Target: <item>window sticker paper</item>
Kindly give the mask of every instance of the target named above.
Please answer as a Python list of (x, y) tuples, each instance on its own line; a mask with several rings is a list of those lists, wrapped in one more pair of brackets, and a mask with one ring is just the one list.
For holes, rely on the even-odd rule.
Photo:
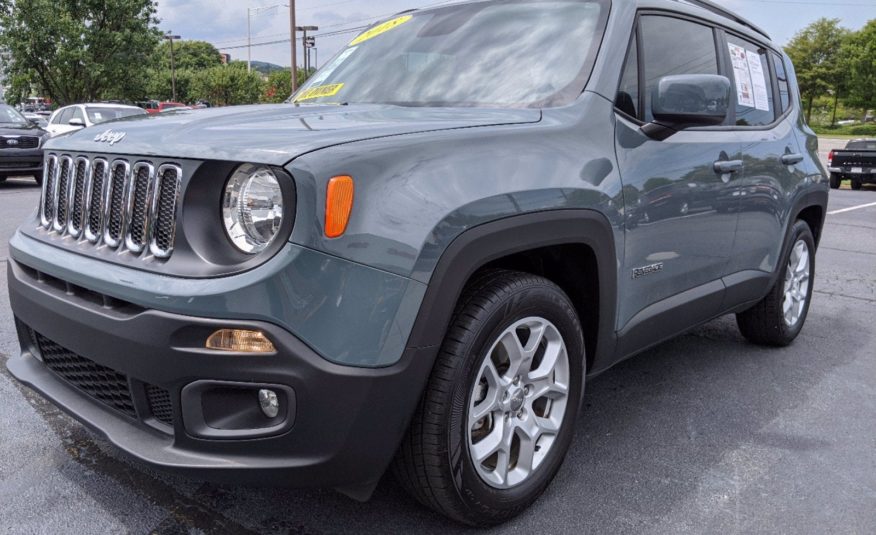
[(755, 108), (755, 100), (751, 72), (749, 66), (746, 50), (742, 47), (732, 44), (728, 44), (729, 48), (736, 86), (739, 104), (742, 106)]
[(747, 51), (746, 55), (751, 79), (753, 86), (753, 91), (756, 109), (763, 111), (770, 111), (766, 72), (764, 71), (760, 55), (756, 52)]

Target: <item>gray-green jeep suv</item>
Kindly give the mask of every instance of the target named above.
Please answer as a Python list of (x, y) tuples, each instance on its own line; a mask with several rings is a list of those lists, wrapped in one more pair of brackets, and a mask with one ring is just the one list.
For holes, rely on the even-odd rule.
[(401, 13), (357, 36), (285, 104), (190, 111), (128, 120), (48, 142), (40, 210), (12, 237), (8, 281), (23, 353), (7, 363), (11, 373), (137, 460), (199, 479), (333, 488), (366, 500), (388, 468), (423, 503), (457, 520), (478, 526), (504, 522), (533, 503), (557, 473), (572, 440), (587, 379), (638, 353), (723, 314), (735, 314), (746, 338), (767, 345), (790, 345), (806, 321), (829, 187), (814, 135), (804, 122), (792, 64), (763, 31), (708, 1), (487, 0)]

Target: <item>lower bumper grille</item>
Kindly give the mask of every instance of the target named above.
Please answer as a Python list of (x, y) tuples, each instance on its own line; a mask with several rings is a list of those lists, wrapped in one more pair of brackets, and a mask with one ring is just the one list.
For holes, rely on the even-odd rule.
[(147, 397), (152, 415), (158, 421), (173, 427), (173, 407), (170, 393), (165, 389), (152, 385), (147, 385), (146, 390)]
[(34, 333), (34, 338), (37, 343), (43, 361), (49, 369), (59, 377), (82, 392), (127, 416), (136, 419), (137, 415), (133, 402), (128, 378), (125, 375), (103, 366), (70, 351), (38, 333)]

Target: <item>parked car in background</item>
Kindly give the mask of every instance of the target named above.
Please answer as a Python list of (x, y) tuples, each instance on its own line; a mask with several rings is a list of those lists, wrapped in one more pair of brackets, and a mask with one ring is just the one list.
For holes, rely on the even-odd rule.
[(0, 183), (5, 182), (8, 177), (15, 176), (33, 176), (38, 184), (42, 184), (43, 174), (43, 143), (48, 137), (48, 133), (12, 107), (7, 105), (0, 105)]
[(23, 113), (22, 115), (27, 119), (35, 124), (41, 128), (46, 129), (48, 125), (48, 119), (45, 115), (38, 113)]
[(177, 102), (168, 102), (150, 101), (145, 103), (144, 103), (143, 107), (148, 114), (152, 115), (160, 113), (169, 109), (178, 108), (184, 108), (188, 107), (186, 104)]
[(850, 180), (852, 190), (860, 190), (864, 184), (869, 183), (876, 184), (876, 139), (860, 139), (850, 141), (844, 150), (832, 150), (828, 157), (828, 165), (830, 173), (830, 184), (833, 189), (839, 189), (843, 180)]
[(134, 106), (111, 104), (78, 104), (61, 108), (52, 115), (47, 129), (52, 136), (64, 134), (84, 128), (119, 119), (133, 117), (139, 115), (146, 115), (146, 111), (141, 108)]

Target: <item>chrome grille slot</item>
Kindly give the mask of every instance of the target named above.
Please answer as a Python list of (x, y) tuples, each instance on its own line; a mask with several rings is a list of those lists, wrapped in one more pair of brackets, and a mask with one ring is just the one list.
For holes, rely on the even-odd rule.
[(96, 159), (92, 162), (88, 184), (88, 193), (86, 202), (87, 208), (87, 223), (85, 231), (85, 236), (88, 241), (92, 243), (98, 243), (103, 232), (103, 224), (107, 207), (105, 202), (108, 183), (108, 172), (109, 166), (107, 161), (103, 159)]
[(182, 169), (174, 165), (162, 165), (158, 171), (158, 182), (153, 199), (153, 205), (152, 240), (150, 246), (151, 253), (158, 258), (168, 258), (172, 253), (175, 239), (176, 213), (181, 187)]
[(57, 156), (51, 155), (47, 157), (44, 168), (43, 186), (41, 208), (41, 223), (43, 227), (50, 228), (54, 219), (55, 172), (57, 165)]
[(132, 181), (128, 197), (128, 209), (129, 219), (126, 246), (129, 251), (139, 254), (143, 251), (148, 242), (149, 220), (151, 209), (151, 200), (154, 195), (155, 167), (148, 163), (140, 162), (133, 167)]
[(72, 237), (77, 238), (81, 235), (84, 222), (87, 216), (86, 203), (86, 195), (87, 181), (89, 173), (90, 162), (85, 157), (80, 157), (75, 160), (74, 172), (70, 186), (71, 194), (69, 198), (70, 214), (68, 227), (67, 231)]
[(53, 227), (55, 231), (61, 233), (65, 232), (68, 222), (69, 210), (69, 180), (73, 164), (71, 157), (65, 155), (61, 157), (58, 166), (57, 177), (55, 187), (55, 218)]
[(46, 155), (42, 197), (40, 203), (40, 223), (49, 232), (77, 242), (81, 241), (131, 254), (136, 257), (166, 259), (170, 257), (174, 248), (176, 223), (183, 173), (182, 168), (175, 164), (129, 159), (125, 157), (113, 160), (80, 154), (58, 154)]
[(128, 188), (130, 181), (130, 166), (127, 162), (118, 160), (113, 162), (109, 188), (109, 204), (104, 234), (104, 241), (110, 248), (117, 248), (121, 243), (126, 221), (125, 211)]

